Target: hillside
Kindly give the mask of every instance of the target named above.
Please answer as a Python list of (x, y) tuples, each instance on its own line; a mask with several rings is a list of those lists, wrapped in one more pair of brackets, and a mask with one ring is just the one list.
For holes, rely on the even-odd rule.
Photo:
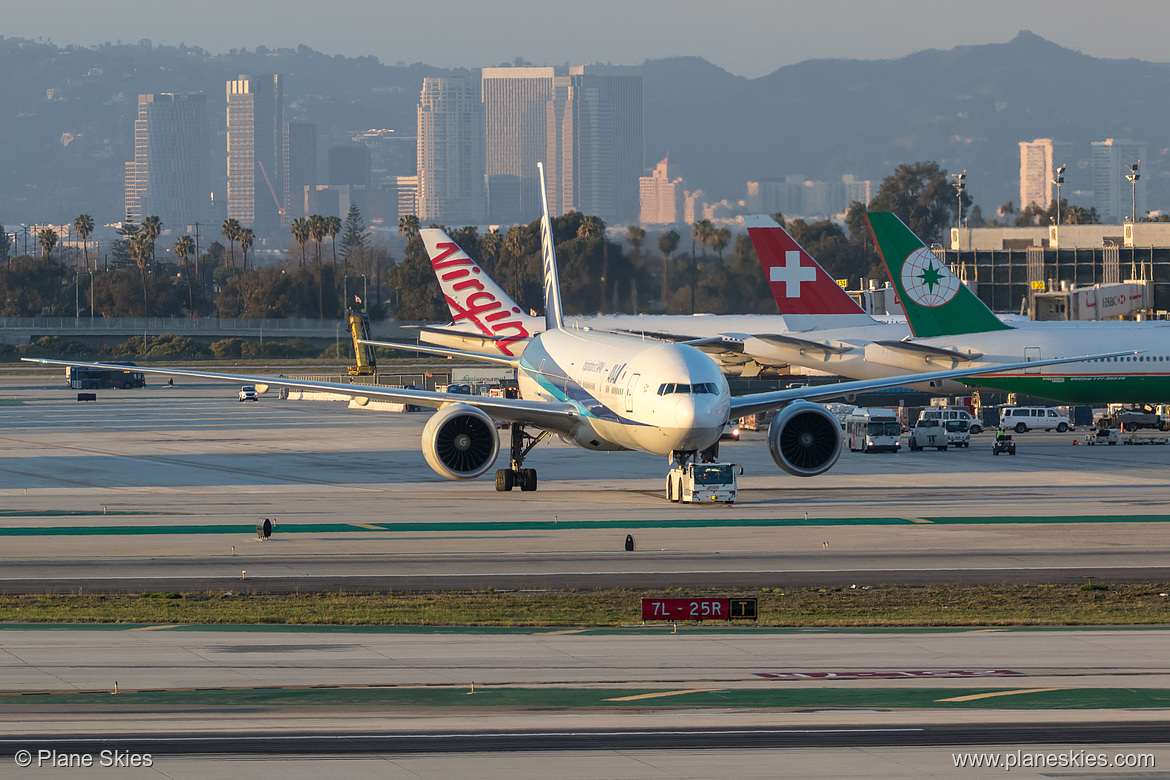
[[(1115, 136), (1147, 141), (1150, 159), (1142, 161), (1152, 207), (1170, 207), (1170, 182), (1163, 128), (1170, 126), (1170, 65), (1092, 58), (1023, 31), (1009, 43), (923, 51), (894, 61), (810, 60), (755, 79), (742, 79), (694, 56), (644, 62), (646, 161), (649, 166), (667, 154), (683, 166), (690, 188), (702, 188), (714, 197), (742, 197), (744, 181), (790, 175), (827, 179), (850, 173), (879, 182), (899, 163), (933, 159), (952, 171), (968, 168), (969, 193), (989, 213), (1005, 201), (1018, 199), (1018, 141), (1047, 136), (1075, 143), (1065, 192), (1073, 203), (1084, 202), (1075, 192), (1092, 189), (1088, 174), (1090, 141)], [(317, 122), (321, 152), (355, 132), (377, 127), (414, 135), (415, 107), (423, 76), (459, 73), (421, 64), (384, 65), (372, 57), (327, 56), (308, 48), (209, 53), (198, 48), (108, 44), (94, 48), (60, 47), (0, 37), (0, 71), (22, 75), (0, 80), (0, 104), (6, 107), (0, 131), (0, 222), (67, 221), (84, 211), (103, 222), (121, 218), (123, 163), (131, 158), (137, 93), (206, 91), (217, 129), (223, 127), (223, 82), (240, 73), (284, 73), (287, 117)]]

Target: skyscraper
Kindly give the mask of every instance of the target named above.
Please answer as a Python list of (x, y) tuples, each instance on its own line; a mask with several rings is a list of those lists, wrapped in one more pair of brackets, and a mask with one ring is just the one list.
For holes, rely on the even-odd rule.
[(1068, 162), (1072, 155), (1072, 144), (1054, 141), (1048, 138), (1038, 138), (1030, 142), (1019, 142), (1020, 154), (1020, 199), (1019, 206), (1021, 210), (1034, 203), (1046, 209), (1055, 197), (1055, 186), (1053, 182), (1056, 170), (1059, 166)]
[(650, 177), (640, 177), (640, 221), (643, 225), (664, 224), (676, 224), (682, 221), (685, 183), (676, 165), (670, 164), (668, 156), (658, 163)]
[(1092, 157), (1094, 205), (1102, 222), (1119, 222), (1130, 217), (1135, 211), (1138, 216), (1144, 215), (1146, 178), (1138, 178), (1135, 189), (1126, 178), (1131, 166), (1146, 158), (1146, 143), (1124, 139), (1109, 139), (1092, 142)]
[(284, 210), (281, 227), (290, 227), (292, 219), (307, 216), (305, 209), (305, 187), (315, 188), (318, 182), (317, 169), (316, 124), (307, 122), (293, 122), (284, 124), (283, 135), (283, 171), (284, 191), (283, 196)]
[(210, 128), (207, 120), (206, 97), (203, 93), (187, 94), (158, 93), (138, 95), (138, 117), (134, 122), (135, 150), (132, 180), (127, 176), (127, 214), (138, 221), (148, 216), (158, 216), (165, 227), (183, 231), (187, 226), (206, 218), (210, 201)]
[(507, 192), (507, 203), (498, 198), (490, 204), (493, 222), (525, 222), (537, 219), (541, 213), (537, 163), (544, 160), (547, 152), (547, 104), (552, 94), (555, 72), (553, 67), (533, 67), (529, 68), (486, 68), (481, 70), (481, 90), (484, 109), (485, 139), (485, 171), (489, 181), (506, 182), (510, 180), (492, 178), (499, 176), (518, 177), (520, 187), (518, 209), (514, 203), (511, 188), (494, 188), (497, 193)]
[(440, 222), (449, 226), (483, 224), (487, 215), (484, 144), (484, 112), (478, 79), (455, 77), (426, 77), (424, 81), (418, 108), (418, 217), (423, 223)]
[(348, 185), (369, 187), (371, 180), (371, 158), (370, 149), (363, 144), (351, 144), (351, 145), (331, 147), (328, 151), (328, 185)]
[(227, 218), (238, 220), (243, 227), (251, 227), (259, 233), (273, 234), (281, 223), (281, 212), (283, 208), (283, 78), (279, 75), (241, 76), (226, 82), (227, 121)]
[(588, 66), (572, 66), (567, 76), (555, 76), (546, 114), (546, 161), (550, 211), (556, 216), (572, 210), (597, 216), (609, 223), (637, 219), (640, 210), (639, 181), (643, 168), (643, 119), (642, 80), (629, 69)]

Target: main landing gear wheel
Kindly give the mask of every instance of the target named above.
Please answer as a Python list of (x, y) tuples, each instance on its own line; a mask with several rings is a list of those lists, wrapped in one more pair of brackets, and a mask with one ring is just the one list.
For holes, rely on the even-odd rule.
[(523, 492), (531, 492), (537, 490), (538, 480), (536, 469), (522, 467), (523, 462), (529, 451), (548, 434), (545, 430), (535, 437), (526, 433), (521, 425), (514, 422), (511, 426), (510, 459), (511, 468), (496, 470), (496, 491), (507, 492), (517, 487)]

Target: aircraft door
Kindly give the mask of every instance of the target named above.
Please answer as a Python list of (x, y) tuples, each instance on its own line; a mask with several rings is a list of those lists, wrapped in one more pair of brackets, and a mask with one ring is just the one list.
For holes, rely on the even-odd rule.
[(633, 412), (633, 395), (636, 387), (640, 379), (640, 374), (635, 373), (631, 377), (626, 390), (625, 411), (628, 412)]
[[(1041, 361), (1041, 352), (1039, 347), (1024, 347), (1024, 358), (1025, 362)], [(1026, 368), (1024, 373), (1033, 374), (1040, 373), (1038, 366), (1032, 368)]]

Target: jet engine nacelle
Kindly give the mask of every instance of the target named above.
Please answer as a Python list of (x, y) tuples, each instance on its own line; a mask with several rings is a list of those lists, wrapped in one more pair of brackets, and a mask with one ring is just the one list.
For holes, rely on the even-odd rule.
[(493, 467), (499, 453), (499, 438), (493, 420), (483, 411), (467, 404), (457, 403), (442, 408), (431, 417), (422, 433), (422, 449), (426, 460), (434, 471), (449, 479), (472, 479), (480, 476)]
[(768, 436), (769, 451), (776, 464), (791, 475), (802, 477), (816, 476), (826, 471), (834, 465), (840, 454), (842, 442), (841, 426), (838, 420), (821, 405), (805, 401), (797, 401), (784, 408), (771, 421)]

